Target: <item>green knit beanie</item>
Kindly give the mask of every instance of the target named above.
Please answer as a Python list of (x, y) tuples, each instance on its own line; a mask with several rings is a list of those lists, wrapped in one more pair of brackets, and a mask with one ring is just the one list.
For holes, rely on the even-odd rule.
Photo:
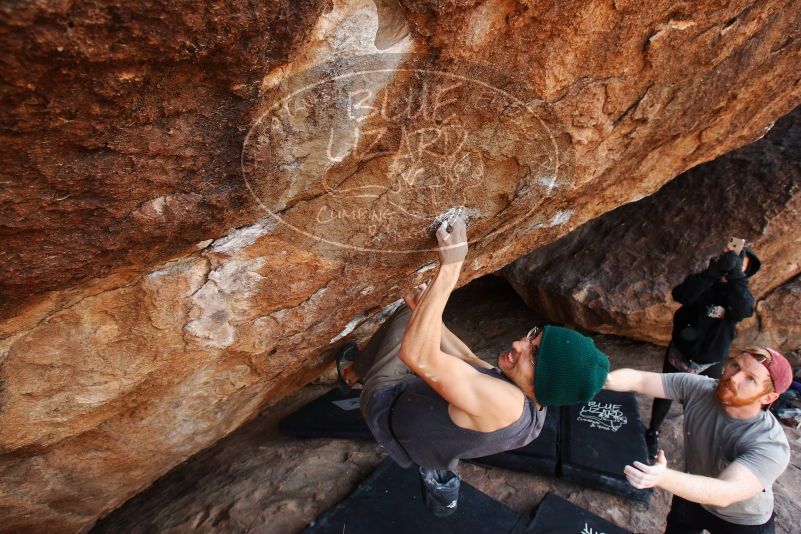
[(534, 386), (536, 399), (542, 405), (570, 405), (591, 400), (602, 387), (609, 371), (609, 361), (605, 354), (598, 350), (591, 339), (572, 330), (553, 326), (545, 326), (536, 355)]

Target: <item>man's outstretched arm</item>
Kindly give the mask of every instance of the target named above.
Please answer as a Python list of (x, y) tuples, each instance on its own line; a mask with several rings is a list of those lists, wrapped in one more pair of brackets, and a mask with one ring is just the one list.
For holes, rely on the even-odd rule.
[(432, 373), (437, 360), (444, 357), (456, 358), (452, 355), (443, 354), (440, 348), (443, 327), (442, 315), (449, 296), (458, 281), (461, 266), (461, 262), (441, 265), (431, 284), (414, 310), (405, 332), (400, 350), (400, 359), (427, 381), (432, 380), (436, 382), (441, 378)]
[(629, 391), (638, 393), (657, 398), (668, 398), (664, 389), (662, 378), (662, 374), (635, 370), (624, 368), (609, 373), (604, 385), (604, 389), (615, 391)]
[(627, 479), (635, 488), (642, 489), (658, 486), (673, 494), (692, 502), (720, 507), (726, 507), (736, 502), (751, 498), (763, 490), (762, 483), (748, 468), (736, 462), (731, 464), (716, 478), (690, 474), (667, 468), (667, 462), (663, 451), (660, 451), (655, 464), (651, 466), (636, 462), (624, 469)]
[(448, 223), (444, 222), (437, 231), (440, 265), (432, 282), (423, 294), (413, 311), (404, 335), (400, 350), (400, 357), (413, 371), (424, 370), (418, 374), (424, 378), (432, 373), (424, 371), (433, 359), (439, 359), (443, 325), (442, 317), (448, 298), (458, 282), (460, 271), (467, 253), (466, 226), (460, 218), (453, 223), (452, 234), (447, 232)]
[[(509, 411), (510, 403), (508, 397), (514, 398), (513, 392), (521, 393), (515, 388), (508, 388), (508, 384), (482, 375), (461, 358), (442, 351), (440, 346), (443, 332), (442, 315), (449, 296), (456, 285), (467, 248), (466, 231), (463, 221), (457, 220), (452, 233), (448, 235), (442, 227), (437, 235), (440, 246), (440, 268), (412, 314), (404, 335), (399, 354), (402, 361), (424, 380), (451, 405), (472, 416), (479, 418), (494, 417), (494, 410)], [(513, 420), (520, 416), (518, 410)], [(521, 405), (517, 408), (522, 408), (522, 395), (520, 395)]]

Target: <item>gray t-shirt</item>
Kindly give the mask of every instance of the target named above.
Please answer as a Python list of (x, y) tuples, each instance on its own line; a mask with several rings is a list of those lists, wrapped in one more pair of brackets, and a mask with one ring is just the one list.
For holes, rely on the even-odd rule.
[(718, 381), (707, 377), (684, 373), (662, 374), (663, 387), (668, 398), (681, 402), (684, 406), (684, 432), (686, 467), (688, 473), (715, 478), (731, 463), (735, 462), (745, 467), (759, 479), (764, 490), (752, 498), (734, 503), (728, 507), (702, 506), (709, 512), (728, 522), (744, 525), (759, 525), (769, 520), (773, 512), (774, 504), (772, 485), (789, 464), (790, 454), (787, 438), (777, 419), (768, 411), (762, 411), (753, 418), (745, 420), (730, 418), (724, 411), (715, 394)]

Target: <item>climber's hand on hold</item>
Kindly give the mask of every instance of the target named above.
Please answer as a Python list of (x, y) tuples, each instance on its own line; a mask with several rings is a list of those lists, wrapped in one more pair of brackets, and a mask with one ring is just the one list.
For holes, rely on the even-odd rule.
[[(461, 217), (457, 216), (451, 221), (443, 221), (436, 233), (438, 244), (438, 253), (441, 265), (456, 263), (462, 263), (467, 255), (468, 247), (466, 235), (466, 226), (464, 221)], [(450, 225), (451, 233), (447, 232)]]
[(406, 294), (403, 298), (406, 304), (409, 309), (414, 310), (422, 299), (424, 293), (427, 288), (428, 284), (426, 283), (421, 283), (413, 289), (410, 293)]

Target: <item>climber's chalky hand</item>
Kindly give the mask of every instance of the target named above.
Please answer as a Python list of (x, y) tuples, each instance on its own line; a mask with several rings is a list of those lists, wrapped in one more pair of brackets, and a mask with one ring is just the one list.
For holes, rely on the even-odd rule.
[[(446, 220), (441, 224), (436, 233), (439, 248), (438, 252), (441, 265), (463, 262), (467, 254), (468, 248), (466, 233), (466, 226), (464, 221), (460, 216), (456, 216), (450, 221)], [(450, 234), (448, 230), (449, 225), (451, 229)]]

